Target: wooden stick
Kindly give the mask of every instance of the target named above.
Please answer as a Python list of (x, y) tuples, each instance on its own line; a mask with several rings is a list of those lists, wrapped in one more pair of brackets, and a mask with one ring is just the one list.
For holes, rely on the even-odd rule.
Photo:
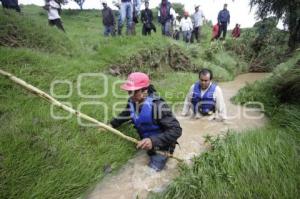
[[(29, 84), (15, 76), (7, 72), (0, 69), (0, 74), (6, 77), (35, 95), (36, 95), (40, 97), (50, 103), (76, 116), (84, 119), (93, 123), (97, 124), (99, 128), (105, 129), (126, 140), (132, 142), (136, 144), (138, 143), (138, 140), (129, 136), (127, 136), (121, 132), (85, 114), (73, 109), (67, 105), (63, 104), (48, 94), (41, 90)], [(155, 151), (158, 153), (177, 160), (181, 162), (183, 160), (172, 155), (172, 154), (160, 151)]]

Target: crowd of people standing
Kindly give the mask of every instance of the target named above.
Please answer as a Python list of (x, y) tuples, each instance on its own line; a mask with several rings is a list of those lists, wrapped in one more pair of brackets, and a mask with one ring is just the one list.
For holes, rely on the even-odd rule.
[[(149, 0), (144, 0), (144, 9), (141, 10), (142, 0), (123, 0), (113, 1), (113, 5), (118, 9), (115, 13), (109, 6), (106, 0), (100, 0), (103, 7), (102, 12), (102, 22), (104, 27), (103, 36), (109, 36), (122, 35), (122, 29), (126, 24), (126, 35), (136, 35), (135, 25), (140, 21), (142, 24), (142, 35), (151, 35), (152, 31), (156, 32), (157, 30), (154, 21), (155, 13), (149, 8), (150, 4)], [(191, 43), (195, 42), (199, 43), (201, 39), (201, 33), (203, 25), (205, 21), (205, 16), (198, 3), (194, 7), (194, 12), (190, 15), (188, 11), (184, 11), (183, 16), (180, 16), (174, 9), (171, 2), (168, 0), (162, 0), (158, 7), (158, 11), (157, 15), (158, 21), (161, 27), (161, 34), (168, 37), (172, 37), (177, 40), (179, 40), (181, 36), (184, 42)], [(223, 9), (219, 11), (217, 18), (217, 23), (212, 28), (212, 41), (219, 39), (223, 40), (226, 38), (227, 28), (230, 22), (230, 13), (227, 8), (227, 4), (224, 4)], [(61, 11), (61, 0), (45, 0), (45, 6), (42, 7), (48, 12), (48, 22), (50, 26), (55, 26), (59, 29), (65, 32), (60, 15)], [(3, 8), (10, 9), (14, 9), (18, 12), (22, 12), (18, 4), (18, 0), (1, 0)], [(232, 38), (239, 38), (241, 33), (239, 23), (236, 25), (232, 32)]]
[[(121, 0), (117, 2), (113, 1), (114, 6), (118, 9), (114, 17), (112, 9), (107, 6), (107, 0), (102, 0), (103, 9), (102, 13), (104, 29), (104, 35), (107, 36), (111, 35), (114, 36), (117, 34), (122, 36), (122, 29), (126, 21), (126, 35), (132, 35), (136, 34), (135, 27), (136, 23), (140, 20), (142, 24), (142, 35), (151, 35), (152, 31), (156, 32), (156, 27), (153, 21), (154, 17), (153, 11), (149, 7), (149, 0), (145, 0), (144, 4), (145, 8), (141, 11), (141, 0)], [(161, 26), (161, 34), (168, 37), (172, 37), (178, 41), (182, 36), (182, 40), (188, 43), (198, 42), (199, 43), (201, 39), (201, 33), (204, 22), (206, 21), (204, 13), (200, 8), (199, 4), (194, 5), (194, 12), (190, 15), (188, 11), (184, 11), (183, 17), (176, 13), (170, 1), (166, 0), (161, 0), (157, 14), (158, 22)], [(213, 26), (212, 40), (219, 39), (225, 39), (227, 31), (227, 28), (230, 22), (230, 14), (227, 8), (227, 4), (224, 4), (224, 8), (218, 13), (217, 24)], [(232, 33), (232, 37), (236, 38), (240, 36), (240, 26), (238, 23)], [(117, 19), (117, 23), (115, 22), (115, 18)]]

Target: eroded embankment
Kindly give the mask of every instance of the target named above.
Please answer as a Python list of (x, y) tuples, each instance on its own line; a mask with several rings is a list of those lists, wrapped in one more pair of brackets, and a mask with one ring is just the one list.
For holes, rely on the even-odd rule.
[(197, 67), (193, 64), (192, 64), (191, 60), (188, 55), (187, 55), (176, 45), (171, 45), (162, 49), (158, 48), (146, 49), (139, 50), (138, 52), (131, 56), (126, 59), (114, 64), (109, 65), (109, 72), (113, 75), (128, 74), (133, 71), (143, 71), (148, 73), (153, 74), (157, 72), (176, 71), (186, 71), (193, 72), (197, 71)]

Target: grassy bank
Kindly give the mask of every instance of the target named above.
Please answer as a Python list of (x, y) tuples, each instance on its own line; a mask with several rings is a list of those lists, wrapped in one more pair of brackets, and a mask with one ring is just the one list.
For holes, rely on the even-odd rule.
[(156, 195), (152, 198), (260, 198), (299, 198), (300, 172), (299, 173), (300, 120), (300, 105), (298, 100), (300, 80), (300, 56), (299, 52), (276, 68), (271, 77), (261, 82), (257, 82), (253, 85), (248, 85), (244, 88), (240, 90), (238, 95), (232, 100), (238, 103), (245, 103), (251, 101), (263, 102), (266, 113), (272, 121), (265, 128), (254, 130), (241, 134), (237, 134), (233, 132), (229, 132), (224, 139), (216, 138), (207, 141), (211, 146), (210, 150), (199, 156), (194, 159), (192, 167), (183, 166), (181, 169), (181, 174), (169, 187), (162, 195)]
[[(182, 102), (191, 84), (197, 80), (195, 72), (204, 67), (210, 67), (215, 74), (216, 80), (232, 80), (235, 75), (247, 71), (247, 64), (240, 59), (236, 54), (226, 51), (220, 42), (210, 43), (210, 27), (205, 26), (201, 45), (190, 45), (162, 37), (159, 32), (149, 37), (140, 36), (141, 24), (137, 26), (137, 35), (133, 37), (104, 38), (102, 34), (103, 30), (99, 11), (64, 11), (62, 15), (66, 34), (48, 26), (46, 13), (42, 8), (25, 5), (22, 16), (14, 12), (0, 10), (0, 58), (1, 68), (10, 72), (50, 94), (52, 82), (66, 80), (68, 84), (57, 83), (53, 90), (58, 99), (87, 114), (101, 121), (107, 121), (124, 107), (124, 104), (119, 105), (117, 110), (112, 106), (117, 103), (126, 101), (126, 93), (121, 92), (115, 82), (125, 78), (126, 73), (136, 70), (144, 71), (150, 74), (157, 89), (169, 103)], [(78, 197), (94, 184), (104, 177), (106, 168), (110, 168), (115, 171), (136, 153), (134, 145), (108, 133), (99, 133), (94, 127), (79, 126), (76, 117), (65, 119), (55, 119), (50, 115), (63, 116), (68, 116), (59, 110), (53, 109), (45, 102), (27, 93), (4, 78), (0, 78), (0, 198), (71, 198)], [(79, 85), (79, 75), (87, 73), (101, 73), (105, 76), (85, 78)], [(98, 98), (84, 97), (77, 91), (78, 85), (84, 95), (91, 95), (100, 94), (107, 90), (107, 95)], [(133, 128), (123, 126), (120, 130), (131, 136), (137, 137)], [(123, 69), (125, 66), (125, 72), (118, 76), (111, 75), (110, 69)], [(164, 59), (171, 49), (172, 57), (179, 59)], [(178, 68), (177, 62), (185, 64), (183, 68)], [(118, 94), (116, 98), (114, 91)], [(72, 87), (72, 92), (68, 95)]]
[[(9, 11), (0, 10), (0, 58), (1, 68), (10, 72), (50, 94), (52, 82), (63, 80), (69, 84), (56, 84), (53, 90), (55, 95), (68, 95), (67, 97), (58, 97), (58, 99), (85, 113), (101, 121), (107, 121), (124, 107), (124, 104), (119, 105), (117, 110), (112, 107), (116, 102), (126, 102), (126, 94), (120, 91), (118, 85), (114, 85), (115, 81), (125, 78), (125, 73), (118, 77), (110, 75), (109, 68), (114, 67), (125, 67), (126, 71), (140, 70), (151, 74), (155, 85), (168, 102), (182, 102), (189, 87), (198, 77), (193, 73), (205, 65), (195, 63), (202, 58), (202, 52), (197, 45), (191, 46), (162, 37), (159, 32), (150, 37), (144, 37), (140, 36), (141, 26), (137, 26), (138, 35), (131, 37), (103, 38), (102, 33), (103, 29), (99, 11), (64, 11), (62, 17), (67, 34), (48, 26), (46, 12), (40, 8), (33, 6), (25, 6), (22, 15)], [(67, 114), (54, 108), (53, 112), (50, 105), (38, 98), (27, 93), (4, 78), (0, 78), (0, 198), (73, 198), (79, 196), (106, 174), (105, 168), (111, 168), (114, 172), (129, 159), (136, 151), (134, 145), (108, 133), (100, 133), (93, 127), (79, 126), (76, 117), (65, 119), (53, 119), (51, 112), (56, 116), (67, 116)], [(102, 94), (105, 90), (109, 91), (104, 97), (95, 99), (79, 95), (77, 88), (79, 84), (78, 76), (87, 73), (103, 73), (106, 77), (92, 77), (86, 78), (80, 84), (80, 90), (87, 95)], [(170, 61), (176, 63), (177, 60), (165, 60), (163, 56), (167, 53), (170, 48), (174, 49), (173, 53), (181, 58), (179, 62), (186, 61), (185, 68), (176, 69), (176, 64), (171, 65)], [(132, 127), (122, 127), (121, 130), (130, 136), (138, 137)], [(231, 74), (227, 76), (219, 75), (219, 80), (234, 78)], [(205, 40), (202, 45), (207, 46), (210, 44)], [(119, 96), (114, 96), (114, 89)], [(153, 67), (151, 61), (157, 62)], [(107, 88), (103, 85), (107, 80)], [(189, 55), (194, 50), (194, 56)], [(69, 94), (71, 87), (73, 92)]]
[(233, 131), (223, 139), (216, 139), (211, 141), (211, 150), (194, 159), (192, 168), (186, 167), (181, 167), (181, 175), (171, 184), (166, 192), (161, 196), (152, 198), (247, 198), (297, 198), (299, 195), (299, 161), (295, 161), (299, 158), (299, 151), (295, 150), (299, 147), (299, 143), (295, 143), (297, 138), (299, 142), (299, 136), (295, 131), (288, 131), (285, 129), (270, 127), (265, 128), (236, 135)]

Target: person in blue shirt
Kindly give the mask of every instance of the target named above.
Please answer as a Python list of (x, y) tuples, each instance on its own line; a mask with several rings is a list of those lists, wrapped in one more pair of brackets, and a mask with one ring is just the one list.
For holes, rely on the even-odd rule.
[(223, 9), (219, 12), (218, 17), (219, 29), (219, 33), (218, 37), (220, 37), (223, 32), (222, 40), (223, 38), (223, 41), (226, 37), (227, 29), (228, 24), (229, 26), (230, 20), (230, 14), (228, 10), (227, 9), (227, 4), (224, 4), (224, 5)]

